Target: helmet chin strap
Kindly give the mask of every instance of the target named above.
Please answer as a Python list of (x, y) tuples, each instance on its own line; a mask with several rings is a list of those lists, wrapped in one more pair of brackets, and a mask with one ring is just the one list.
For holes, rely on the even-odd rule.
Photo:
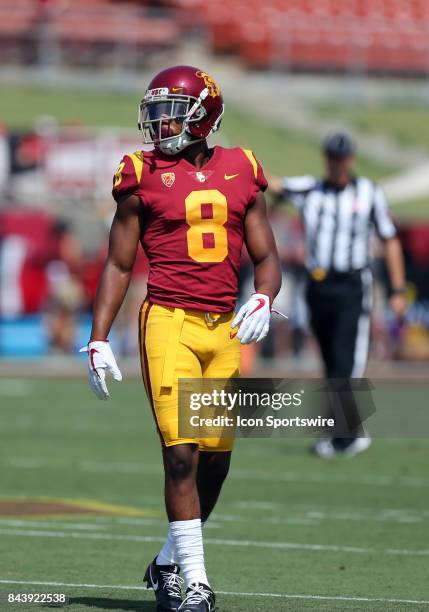
[(209, 94), (208, 88), (203, 89), (198, 98), (188, 112), (185, 119), (183, 132), (175, 138), (171, 138), (166, 142), (160, 142), (158, 146), (163, 153), (167, 155), (175, 155), (194, 143), (203, 141), (205, 138), (194, 139), (186, 130), (187, 124), (192, 116), (201, 105), (201, 102), (206, 99)]
[(166, 155), (175, 155), (194, 143), (204, 140), (203, 138), (198, 139), (194, 139), (189, 133), (185, 132), (177, 137), (173, 138), (166, 142), (160, 142), (158, 145), (159, 149)]

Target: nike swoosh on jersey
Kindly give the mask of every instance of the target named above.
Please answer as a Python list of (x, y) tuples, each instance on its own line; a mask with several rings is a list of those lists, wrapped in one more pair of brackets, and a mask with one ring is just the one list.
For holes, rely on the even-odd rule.
[(237, 336), (238, 330), (238, 328), (235, 332), (231, 332), (230, 330), (230, 337), (231, 341), (233, 339)]
[(230, 175), (224, 174), (224, 179), (228, 181), (229, 180), (236, 178), (236, 177), (240, 175), (238, 174), (234, 174)]

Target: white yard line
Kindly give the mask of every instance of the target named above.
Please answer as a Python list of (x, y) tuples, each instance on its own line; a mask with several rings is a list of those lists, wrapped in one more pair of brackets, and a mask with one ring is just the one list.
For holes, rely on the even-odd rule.
[[(345, 521), (356, 521), (408, 523), (420, 523), (424, 520), (429, 519), (429, 511), (411, 510), (398, 511), (393, 509), (365, 509), (361, 512), (350, 509), (336, 510), (321, 510), (316, 506), (309, 510), (297, 505), (290, 508), (300, 516), (284, 516), (288, 511), (288, 504), (284, 505), (278, 504), (276, 510), (283, 516), (271, 515), (258, 516), (257, 521), (265, 524), (292, 525), (303, 525), (318, 526), (322, 520)], [(165, 523), (164, 517), (150, 519), (121, 517), (94, 517), (94, 522), (130, 525), (139, 525)], [(234, 523), (255, 523), (255, 517), (251, 514), (221, 513), (213, 512), (207, 526), (212, 521)]]
[[(127, 525), (145, 527), (156, 526), (166, 527), (168, 523), (166, 518), (141, 518), (137, 524), (135, 521), (130, 522), (126, 519), (115, 521), (104, 521), (99, 519), (111, 517), (96, 517), (93, 523), (72, 522), (63, 522), (55, 520), (26, 520), (7, 518), (0, 518), (0, 527), (37, 527), (47, 529), (51, 527), (69, 530), (81, 530), (86, 532), (91, 531), (104, 531), (115, 526)], [(217, 520), (211, 520), (210, 523), (205, 525), (205, 529), (212, 530), (222, 529), (222, 527)]]
[[(419, 600), (388, 598), (377, 598), (346, 596), (311, 595), (301, 594), (271, 593), (217, 591), (217, 594), (226, 596), (247, 597), (256, 597), (286, 599), (315, 600), (334, 601), (345, 601), (356, 602), (406, 604), (429, 605), (429, 600)], [(29, 581), (0, 579), (0, 584), (11, 585), (41, 586), (58, 587), (78, 588), (89, 589), (114, 590), (146, 591), (146, 587), (131, 585), (109, 585), (78, 583), (72, 583), (44, 581)]]
[(3, 464), (13, 468), (20, 469), (40, 469), (48, 466), (48, 462), (40, 459), (34, 458), (8, 458), (3, 460)]
[[(156, 518), (94, 517), (93, 522), (89, 523), (70, 521), (65, 522), (54, 520), (37, 519), (33, 520), (6, 518), (0, 518), (0, 526), (7, 527), (49, 527), (90, 531), (103, 530), (117, 526), (140, 526), (145, 527), (166, 525), (166, 518), (162, 517)], [(409, 516), (391, 517), (382, 515), (378, 516), (372, 516), (356, 513), (324, 513), (315, 511), (302, 518), (267, 516), (258, 518), (258, 522), (265, 525), (296, 526), (306, 526), (319, 527), (322, 521), (329, 521), (386, 522), (411, 525), (416, 524), (420, 525), (424, 518), (417, 516)], [(220, 529), (222, 523), (254, 523), (255, 519), (250, 516), (243, 515), (213, 514), (209, 522), (205, 525), (205, 529)]]
[[(229, 479), (245, 479), (257, 481), (288, 483), (292, 482), (316, 484), (346, 484), (370, 486), (386, 486), (429, 487), (429, 479), (425, 478), (405, 476), (362, 474), (358, 475), (345, 474), (310, 473), (287, 471), (277, 473), (238, 468), (230, 470)], [(153, 475), (162, 474), (162, 466), (158, 464), (143, 464), (127, 462), (113, 462), (79, 461), (72, 468), (95, 473), (148, 474)], [(41, 469), (46, 467), (50, 469), (62, 469), (66, 466), (70, 467), (69, 463), (56, 462), (53, 464), (51, 460), (43, 460), (36, 458), (8, 458), (1, 461), (2, 464), (13, 468), (25, 468)]]
[(272, 510), (276, 508), (278, 503), (272, 502), (253, 500), (246, 500), (244, 501), (235, 502), (235, 507), (246, 510), (250, 509), (259, 510)]
[[(73, 530), (72, 529), (87, 531), (105, 531), (110, 526), (107, 524), (101, 524), (97, 522), (92, 523), (72, 522), (64, 522), (53, 520), (26, 520), (7, 518), (0, 518), (0, 525), (4, 526), (19, 527), (40, 527), (42, 528), (55, 526), (56, 528), (67, 529)], [(147, 523), (150, 525), (154, 523)]]
[(416, 550), (398, 549), (388, 549), (384, 552), (387, 554), (397, 555), (414, 556), (429, 556), (429, 549)]
[[(342, 553), (373, 554), (378, 552), (382, 554), (412, 556), (424, 556), (429, 555), (429, 550), (424, 549), (420, 550), (396, 549), (377, 549), (369, 547), (341, 546), (332, 544), (325, 544), (286, 542), (275, 542), (210, 538), (205, 538), (205, 544), (209, 545), (235, 547), (248, 547), (283, 550), (304, 550), (338, 552)], [(161, 543), (165, 541), (165, 537), (157, 536), (146, 536), (127, 534), (83, 533), (83, 532), (41, 530), (9, 529), (0, 528), (0, 535), (24, 537), (38, 537), (71, 539), (120, 541), (154, 543)]]

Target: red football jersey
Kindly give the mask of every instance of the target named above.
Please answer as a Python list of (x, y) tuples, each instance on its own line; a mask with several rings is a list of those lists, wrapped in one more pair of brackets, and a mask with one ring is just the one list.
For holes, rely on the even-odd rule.
[(258, 192), (266, 189), (267, 183), (261, 167), (250, 150), (238, 148), (230, 149), (216, 146), (210, 159), (200, 171), (181, 156), (169, 157), (157, 151), (139, 152), (124, 156), (114, 177), (113, 197), (117, 200), (128, 194), (136, 194), (141, 200), (143, 226), (141, 242), (149, 262), (148, 297), (152, 302), (173, 307), (187, 308), (219, 313), (228, 312), (234, 309), (238, 290), (238, 278), (244, 230), (244, 220), (248, 205), (253, 202)]

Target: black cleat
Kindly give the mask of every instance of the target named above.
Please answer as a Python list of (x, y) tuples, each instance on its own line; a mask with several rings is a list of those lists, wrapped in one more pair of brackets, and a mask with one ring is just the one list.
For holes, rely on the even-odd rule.
[(177, 612), (182, 602), (181, 586), (184, 580), (179, 576), (180, 568), (176, 565), (156, 565), (156, 557), (153, 562), (148, 566), (143, 580), (147, 583), (147, 589), (154, 589), (157, 603), (156, 612)]
[(186, 591), (186, 596), (178, 610), (181, 612), (214, 612), (216, 608), (215, 603), (215, 595), (210, 587), (202, 583), (196, 583), (190, 585)]

